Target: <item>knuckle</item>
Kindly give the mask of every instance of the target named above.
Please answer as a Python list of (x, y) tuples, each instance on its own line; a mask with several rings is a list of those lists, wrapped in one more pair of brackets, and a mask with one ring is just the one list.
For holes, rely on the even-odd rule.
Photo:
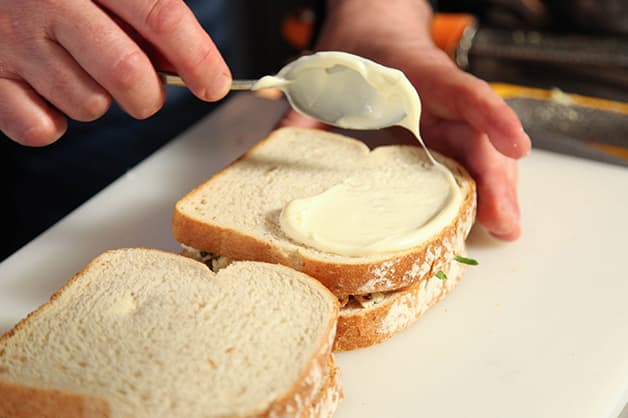
[(30, 86), (20, 81), (0, 78), (0, 130), (13, 140), (23, 145), (35, 147), (47, 145), (55, 141), (61, 137), (67, 128), (67, 120), (61, 115), (51, 109), (45, 109), (45, 104), (40, 101)]
[(109, 108), (111, 104), (111, 99), (109, 95), (104, 92), (85, 90), (82, 88), (77, 89), (73, 80), (68, 77), (57, 77), (51, 84), (49, 90), (42, 93), (44, 97), (61, 111), (71, 118), (79, 121), (86, 122), (92, 121), (103, 115)]
[(185, 11), (184, 4), (179, 0), (154, 0), (145, 18), (145, 23), (148, 30), (156, 34), (170, 33), (176, 31), (185, 15)]
[(63, 136), (67, 129), (67, 119), (63, 118), (63, 124), (59, 125), (50, 120), (43, 121), (36, 124), (34, 124), (22, 129), (17, 135), (17, 142), (23, 145), (31, 147), (42, 147), (50, 144), (58, 140)]
[(109, 95), (98, 93), (90, 93), (83, 101), (83, 103), (80, 107), (80, 114), (76, 118), (77, 120), (85, 122), (93, 121), (99, 118), (107, 112), (111, 105), (112, 100)]
[(204, 65), (211, 65), (211, 62), (217, 59), (217, 50), (206, 44), (193, 51), (187, 59), (183, 59), (181, 63), (183, 70), (191, 73), (201, 74), (204, 70)]
[(61, 0), (40, 0), (39, 3), (43, 6), (47, 8), (50, 8), (55, 9), (63, 5), (64, 2)]
[(130, 103), (128, 102), (122, 105), (125, 111), (135, 119), (146, 119), (152, 116), (161, 109), (165, 101), (165, 97), (162, 91), (162, 93), (158, 95), (151, 95), (152, 97), (144, 96), (140, 102), (136, 100)]
[(133, 116), (138, 119), (146, 119), (152, 116), (160, 110), (165, 102), (163, 98), (156, 98), (148, 103), (137, 110)]
[(115, 87), (122, 89), (130, 89), (139, 83), (146, 73), (146, 67), (144, 57), (139, 50), (134, 50), (122, 56), (111, 68), (111, 77)]
[(20, 27), (18, 19), (12, 16), (8, 13), (0, 13), (0, 36), (4, 39), (10, 40), (11, 39), (17, 39), (20, 32)]
[(23, 55), (31, 54), (33, 46), (24, 43), (23, 36), (34, 36), (21, 34), (18, 26), (17, 19), (13, 19), (9, 16), (3, 16), (0, 12), (0, 38), (2, 46), (0, 49), (0, 76), (5, 77), (14, 77), (19, 67), (19, 63), (24, 59)]
[(472, 97), (476, 99), (484, 97), (485, 93), (485, 88), (482, 84), (482, 81), (469, 77), (468, 78), (466, 74), (460, 79), (460, 83), (458, 87), (459, 94), (464, 95), (466, 97)]
[(52, 120), (48, 119), (41, 119), (35, 124), (31, 125), (26, 128), (21, 130), (19, 134), (17, 140), (21, 143), (28, 146), (37, 147), (44, 146), (52, 143), (59, 139), (66, 131), (66, 125), (65, 124), (61, 127), (54, 124)]
[(132, 117), (139, 120), (143, 120), (148, 118), (154, 115), (159, 109), (159, 108), (156, 109), (152, 106), (147, 106), (136, 109), (130, 113)]

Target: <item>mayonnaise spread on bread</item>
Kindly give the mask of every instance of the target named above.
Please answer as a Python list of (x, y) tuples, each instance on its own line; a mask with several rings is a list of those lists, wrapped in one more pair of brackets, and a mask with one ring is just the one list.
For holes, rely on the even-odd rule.
[(341, 52), (321, 52), (298, 59), (286, 66), (275, 76), (267, 76), (260, 79), (253, 89), (275, 87), (283, 90), (294, 109), (300, 112), (339, 127), (353, 129), (374, 129), (397, 125), (405, 127), (412, 132), (423, 147), (432, 165), (408, 172), (408, 177), (394, 183), (387, 178), (359, 175), (349, 178), (318, 195), (290, 201), (280, 214), (280, 226), (289, 237), (298, 242), (323, 251), (344, 255), (357, 256), (408, 249), (435, 235), (454, 219), (462, 200), (461, 193), (451, 172), (435, 160), (425, 147), (419, 134), (420, 100), (416, 90), (401, 71), (386, 67), (364, 58)]
[(437, 234), (455, 218), (462, 198), (461, 193), (453, 177), (444, 175), (441, 169), (413, 167), (405, 171), (405, 175), (394, 178), (364, 172), (349, 178), (317, 195), (293, 200), (287, 203), (280, 215), (280, 227), (293, 240), (323, 251), (350, 256), (359, 256), (403, 250), (414, 247)]

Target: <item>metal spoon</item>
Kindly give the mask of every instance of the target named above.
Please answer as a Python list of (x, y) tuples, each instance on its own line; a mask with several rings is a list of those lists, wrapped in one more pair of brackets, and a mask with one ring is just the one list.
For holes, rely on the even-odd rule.
[[(420, 100), (414, 88), (401, 71), (383, 66), (367, 59), (347, 53), (335, 51), (325, 51), (301, 57), (284, 66), (275, 76), (266, 75), (258, 80), (233, 80), (231, 90), (255, 90), (267, 88), (280, 88), (294, 110), (327, 124), (347, 129), (377, 129), (395, 125), (403, 126), (412, 131), (418, 138), (418, 119), (420, 112)], [(184, 86), (184, 81), (176, 75), (167, 73), (159, 73), (164, 83), (169, 85)]]
[[(157, 72), (163, 84), (182, 87), (185, 87), (186, 85), (182, 78), (176, 74), (172, 74), (164, 72)], [(251, 90), (254, 85), (258, 80), (248, 79), (242, 79), (238, 80), (232, 80), (232, 82), (230, 90)]]

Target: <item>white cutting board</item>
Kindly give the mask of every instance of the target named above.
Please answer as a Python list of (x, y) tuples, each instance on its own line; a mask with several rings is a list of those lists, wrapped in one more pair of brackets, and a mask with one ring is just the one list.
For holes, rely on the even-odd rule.
[[(345, 384), (345, 399), (337, 411), (336, 418), (414, 417), (455, 418), (464, 417), (507, 418), (553, 417), (592, 418), (617, 417), (628, 398), (628, 169), (536, 151), (521, 163), (520, 178), (524, 234), (518, 242), (507, 244), (494, 241), (481, 228), (475, 228), (469, 240), (469, 253), (482, 264), (470, 269), (457, 289), (407, 331), (376, 347), (337, 355)], [(220, 109), (124, 176), (0, 265), (0, 334), (44, 301), (95, 256), (107, 249), (134, 246), (146, 246), (176, 251), (180, 248), (170, 235), (171, 212), (176, 200), (265, 136), (286, 106), (281, 102), (270, 102), (243, 93), (227, 101)]]

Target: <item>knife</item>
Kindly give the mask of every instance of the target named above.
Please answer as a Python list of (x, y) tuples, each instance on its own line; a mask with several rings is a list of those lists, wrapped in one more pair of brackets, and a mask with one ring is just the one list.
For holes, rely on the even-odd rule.
[(491, 83), (492, 87), (509, 105), (517, 114), (531, 139), (533, 146), (551, 151), (628, 167), (628, 104), (604, 99), (565, 93), (557, 89), (551, 90), (496, 83)]
[(558, 34), (547, 32), (516, 30), (510, 30), (482, 27), (471, 14), (440, 13), (435, 15), (431, 30), (435, 44), (449, 55), (461, 69), (467, 69), (472, 61), (486, 58), (526, 63), (549, 64), (575, 73), (594, 74), (597, 78), (606, 79), (628, 87), (628, 44), (626, 39), (618, 36), (597, 37), (572, 34)]

